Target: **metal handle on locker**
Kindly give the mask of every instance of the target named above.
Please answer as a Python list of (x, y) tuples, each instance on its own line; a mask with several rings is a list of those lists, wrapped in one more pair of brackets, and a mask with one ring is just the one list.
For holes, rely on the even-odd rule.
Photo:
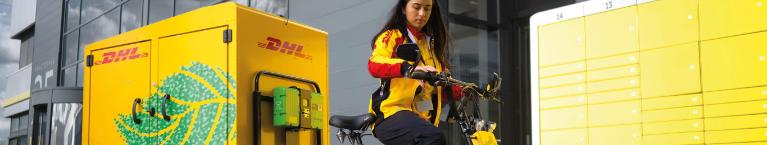
[(168, 101), (170, 100), (171, 96), (172, 95), (166, 94), (165, 94), (161, 108), (161, 115), (162, 115), (164, 120), (169, 121), (171, 116), (167, 115), (167, 111), (166, 106)]
[(141, 120), (139, 120), (136, 114), (136, 104), (140, 104), (141, 103), (141, 99), (137, 98), (135, 99), (134, 100), (134, 101), (132, 105), (132, 118), (134, 123), (139, 124), (141, 123)]

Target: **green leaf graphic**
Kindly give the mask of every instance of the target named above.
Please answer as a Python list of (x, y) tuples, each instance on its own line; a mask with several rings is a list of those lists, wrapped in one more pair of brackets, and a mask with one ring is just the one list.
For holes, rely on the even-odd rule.
[[(160, 91), (143, 100), (147, 100), (141, 105), (146, 110), (154, 108), (156, 112), (155, 116), (151, 116), (145, 111), (137, 112), (138, 118), (142, 120), (141, 124), (134, 123), (130, 113), (121, 113), (119, 118), (115, 118), (115, 123), (118, 127), (117, 131), (121, 134), (126, 144), (135, 145), (158, 144), (168, 145), (195, 144), (209, 144), (216, 145), (225, 144), (227, 140), (231, 141), (235, 139), (234, 121), (236, 114), (235, 94), (229, 90), (236, 90), (236, 84), (234, 79), (220, 68), (214, 69), (206, 65), (194, 61), (191, 65), (182, 67), (181, 71), (164, 78), (161, 85), (156, 88)], [(167, 114), (171, 116), (171, 120), (164, 120), (160, 110), (166, 94), (172, 96), (170, 101), (166, 103)]]

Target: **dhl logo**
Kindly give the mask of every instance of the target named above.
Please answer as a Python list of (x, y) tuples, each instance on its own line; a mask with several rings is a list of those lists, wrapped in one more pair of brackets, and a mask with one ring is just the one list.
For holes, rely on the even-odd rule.
[(114, 63), (122, 61), (127, 61), (140, 58), (147, 57), (148, 57), (148, 53), (146, 52), (141, 53), (137, 53), (139, 47), (135, 47), (133, 48), (124, 49), (117, 51), (106, 52), (102, 54), (103, 59), (102, 60), (98, 60), (94, 62), (94, 65), (100, 65), (105, 64)]
[(267, 40), (269, 42), (265, 43), (259, 42), (258, 45), (259, 47), (289, 55), (293, 55), (293, 56), (310, 60), (312, 60), (312, 56), (305, 54), (302, 52), (303, 48), (303, 46), (298, 44), (280, 40), (280, 39), (272, 37), (268, 37)]

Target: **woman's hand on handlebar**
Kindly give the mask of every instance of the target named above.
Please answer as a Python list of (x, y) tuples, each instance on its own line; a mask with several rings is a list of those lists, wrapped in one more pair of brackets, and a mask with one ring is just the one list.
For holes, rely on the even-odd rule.
[(432, 85), (434, 85), (438, 78), (434, 78), (436, 77), (436, 74), (433, 74), (437, 72), (436, 68), (435, 68), (431, 66), (416, 66), (408, 76), (410, 78), (416, 79), (420, 79), (421, 81), (421, 87), (426, 82)]

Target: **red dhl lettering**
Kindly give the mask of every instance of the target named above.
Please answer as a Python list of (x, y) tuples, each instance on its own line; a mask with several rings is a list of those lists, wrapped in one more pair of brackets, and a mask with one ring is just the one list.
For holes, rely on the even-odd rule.
[(103, 59), (101, 60), (96, 60), (93, 65), (98, 65), (114, 63), (122, 61), (127, 61), (144, 57), (148, 57), (148, 53), (146, 52), (141, 53), (137, 53), (138, 49), (138, 47), (133, 47), (135, 48), (122, 49), (122, 50), (106, 52), (102, 54)]
[(289, 55), (293, 55), (293, 56), (310, 60), (313, 58), (309, 55), (305, 54), (302, 52), (303, 48), (303, 45), (300, 45), (296, 43), (292, 43), (287, 41), (283, 41), (277, 38), (271, 37), (266, 38), (267, 42), (268, 43), (264, 43), (260, 42), (258, 44), (259, 47), (278, 52)]

